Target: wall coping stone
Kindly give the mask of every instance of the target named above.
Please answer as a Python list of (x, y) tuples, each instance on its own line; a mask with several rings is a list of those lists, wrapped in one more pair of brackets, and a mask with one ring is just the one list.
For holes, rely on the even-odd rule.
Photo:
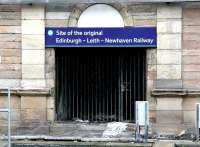
[(184, 97), (182, 98), (187, 97), (200, 97), (200, 90), (194, 89), (153, 89), (151, 92), (151, 96), (156, 97), (163, 97), (167, 98), (166, 97), (170, 98), (171, 96), (171, 98)]
[[(52, 90), (50, 89), (45, 88), (47, 89), (11, 89), (11, 95), (22, 96), (48, 96), (52, 95)], [(7, 89), (0, 88), (0, 96), (8, 95), (7, 94)]]

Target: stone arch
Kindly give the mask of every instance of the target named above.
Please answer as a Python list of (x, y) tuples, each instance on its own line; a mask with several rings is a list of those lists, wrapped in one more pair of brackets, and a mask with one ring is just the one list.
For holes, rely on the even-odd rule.
[[(98, 5), (96, 4), (82, 4), (80, 5), (81, 4), (74, 6), (74, 8), (70, 15), (68, 22), (68, 26), (71, 27), (77, 27), (78, 25), (78, 21), (81, 15), (85, 10), (94, 5)], [(130, 17), (129, 13), (128, 15), (127, 6), (125, 5), (120, 4), (122, 3), (114, 3), (110, 4), (106, 4), (104, 5), (108, 5), (112, 7), (118, 11), (121, 15), (124, 21), (124, 26), (133, 26), (133, 21), (132, 17)]]

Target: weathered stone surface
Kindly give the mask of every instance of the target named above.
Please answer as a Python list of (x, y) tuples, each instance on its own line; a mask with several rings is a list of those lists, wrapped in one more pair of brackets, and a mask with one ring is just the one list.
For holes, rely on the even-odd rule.
[(55, 97), (48, 97), (47, 100), (47, 108), (50, 109), (54, 109), (55, 107)]
[(148, 65), (153, 64), (153, 65), (157, 64), (157, 58), (156, 60), (157, 50), (153, 49), (148, 49), (147, 52), (147, 63)]
[(157, 41), (158, 41), (157, 46), (158, 44), (158, 49), (181, 49), (181, 35), (179, 34), (158, 34)]
[[(11, 112), (11, 121), (20, 121), (20, 109), (12, 109)], [(0, 120), (8, 120), (8, 114), (6, 113), (0, 113)]]
[(186, 123), (191, 123), (194, 127), (195, 123), (195, 111), (183, 111), (183, 122)]
[(152, 146), (155, 147), (174, 147), (174, 143), (167, 143), (157, 142)]
[(34, 121), (32, 120), (40, 122), (41, 121), (46, 121), (46, 109), (45, 109), (39, 108), (41, 109), (21, 109), (21, 120), (24, 121)]
[(177, 50), (157, 50), (157, 64), (167, 64), (180, 65), (181, 63), (181, 51)]
[[(53, 79), (46, 79), (46, 86), (50, 88), (54, 88), (55, 86), (55, 80)], [(46, 76), (46, 78), (47, 78), (47, 77)]]
[(45, 26), (48, 27), (67, 27), (68, 23), (68, 20), (58, 20), (54, 19), (56, 20), (46, 20), (46, 22)]
[(45, 72), (44, 69), (44, 65), (22, 65), (22, 78), (25, 79), (43, 79), (45, 75), (44, 76)]
[(0, 26), (20, 26), (21, 24), (21, 20), (5, 20), (7, 21), (3, 20), (0, 20)]
[(156, 20), (154, 19), (135, 19), (134, 17), (134, 26), (156, 26)]
[(0, 26), (0, 33), (21, 33), (21, 27), (19, 26)]
[(31, 88), (35, 89), (36, 88), (44, 88), (46, 85), (46, 83), (44, 79), (33, 79), (35, 80), (27, 79), (23, 79), (21, 82), (21, 87), (26, 88)]
[(13, 49), (11, 48), (16, 49), (22, 48), (21, 47), (21, 42), (0, 42), (0, 48), (5, 48), (5, 47), (9, 49)]
[(192, 49), (199, 49), (200, 43), (198, 40), (186, 40), (184, 41), (183, 42), (183, 49), (187, 49), (185, 50)]
[(193, 41), (198, 40), (199, 37), (200, 39), (200, 32), (199, 34), (191, 33), (184, 33), (183, 37), (183, 41), (190, 40), (195, 40)]
[(21, 18), (21, 13), (19, 12), (8, 12), (10, 11), (6, 12), (1, 12), (0, 10), (0, 19), (4, 20), (8, 20), (6, 19), (11, 20), (20, 20)]
[(183, 24), (186, 25), (200, 25), (200, 19), (198, 19), (200, 16), (199, 17), (200, 11), (200, 9), (198, 8), (187, 8), (183, 9)]
[(187, 55), (190, 56), (188, 55), (192, 56), (195, 55), (200, 55), (200, 50), (196, 49), (192, 50), (193, 49), (189, 50), (191, 49), (187, 50), (183, 50), (182, 53), (183, 56)]
[(44, 19), (44, 6), (26, 6), (28, 5), (22, 7), (22, 19), (27, 20), (33, 20), (38, 19), (38, 20), (42, 19), (40, 20)]
[(171, 111), (175, 110), (173, 111), (177, 110), (181, 111), (182, 109), (182, 105), (183, 99), (181, 98), (176, 98), (178, 97), (171, 98), (172, 97), (168, 98), (157, 98), (157, 110), (163, 110), (161, 111), (166, 110)]
[(0, 38), (1, 42), (8, 41), (16, 42), (20, 42), (21, 40), (21, 34), (0, 34)]
[(1, 56), (0, 55), (0, 65), (2, 62)]
[(197, 65), (191, 64), (189, 65), (183, 65), (183, 71), (199, 71), (200, 73), (200, 65)]
[(45, 109), (47, 108), (46, 103), (47, 103), (46, 98), (47, 97), (37, 97), (31, 96), (33, 97), (29, 96), (22, 96), (21, 99), (21, 109)]
[(151, 64), (147, 66), (147, 71), (156, 71), (157, 65), (156, 65)]
[(199, 35), (200, 31), (200, 26), (196, 25), (193, 25), (189, 26), (183, 26), (183, 33), (198, 33)]
[(21, 57), (16, 57), (12, 56), (8, 57), (10, 56), (6, 57), (3, 56), (2, 59), (2, 64), (21, 64)]
[(0, 11), (3, 12), (20, 12), (21, 10), (21, 6), (19, 5), (0, 5)]
[(53, 122), (55, 119), (55, 110), (53, 109), (47, 109), (47, 120)]
[[(160, 124), (164, 123), (165, 124), (171, 123), (178, 124), (182, 123), (182, 117), (183, 119), (182, 112), (181, 110), (163, 110), (165, 111), (161, 110), (158, 110), (156, 114), (158, 115), (156, 115), (157, 121), (157, 123)], [(172, 103), (171, 105), (173, 105)]]
[(20, 79), (21, 77), (21, 71), (19, 70), (14, 71), (10, 70), (3, 70), (1, 71), (0, 72), (0, 79)]
[[(20, 109), (21, 105), (20, 107), (21, 103), (20, 97), (16, 96), (12, 96), (11, 101), (11, 108), (14, 109)], [(0, 96), (0, 108), (6, 108), (7, 106), (7, 99), (8, 101), (7, 96)]]
[(187, 97), (183, 99), (183, 110), (188, 111), (195, 111), (196, 107), (196, 103), (199, 103), (200, 99), (199, 97)]
[[(0, 49), (0, 55), (6, 57), (21, 57), (21, 49)], [(1, 66), (1, 65), (0, 64), (0, 66)]]
[(44, 65), (45, 61), (44, 62), (45, 58), (45, 51), (43, 50), (23, 50), (22, 53), (22, 64), (37, 64)]
[(155, 83), (155, 87), (159, 89), (172, 89), (170, 88), (174, 89), (178, 89), (182, 88), (182, 80), (174, 80), (166, 79), (168, 80), (164, 79), (159, 79), (161, 80), (156, 80)]
[(26, 49), (44, 49), (45, 47), (45, 42), (44, 35), (22, 35), (22, 46), (23, 50)]
[(45, 27), (44, 20), (22, 20), (22, 34), (25, 35), (25, 34), (28, 35), (40, 35), (38, 34), (43, 35), (45, 34)]
[(158, 7), (157, 10), (157, 18), (160, 19), (166, 19), (170, 18), (168, 19), (173, 18), (180, 18), (178, 19), (182, 18), (182, 8), (180, 7), (175, 7), (169, 6), (171, 7), (165, 6), (166, 7), (162, 6), (164, 7)]
[(200, 89), (200, 80), (183, 80), (183, 88), (194, 89)]
[(183, 57), (183, 61), (182, 61), (184, 65), (189, 64), (194, 64), (192, 65), (199, 64), (200, 64), (200, 59), (199, 61), (200, 57), (200, 56), (196, 55), (198, 56), (194, 55), (192, 56), (183, 56), (182, 59)]
[(156, 71), (149, 71), (147, 75), (147, 79), (149, 80), (153, 80), (156, 79), (157, 74)]
[(157, 79), (181, 79), (181, 65), (157, 65)]
[(20, 87), (20, 79), (0, 79), (0, 86), (1, 88), (10, 87)]
[(71, 12), (47, 12), (46, 15), (46, 19), (55, 19), (53, 20), (57, 19), (60, 20), (58, 19), (63, 19), (64, 20), (69, 19), (70, 13)]
[(192, 72), (188, 71), (187, 71), (183, 72), (182, 76), (183, 74), (183, 79), (193, 80), (198, 79), (196, 80), (200, 80), (200, 72), (196, 72), (190, 71)]
[(157, 24), (157, 33), (181, 33), (182, 31), (182, 24), (181, 20), (168, 20), (164, 21), (158, 21)]

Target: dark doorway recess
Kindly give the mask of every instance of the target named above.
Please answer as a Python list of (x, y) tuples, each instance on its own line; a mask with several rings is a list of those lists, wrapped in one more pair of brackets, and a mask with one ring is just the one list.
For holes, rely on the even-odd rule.
[(56, 114), (58, 121), (84, 120), (95, 122), (122, 121), (133, 122), (135, 117), (135, 101), (140, 100), (142, 101), (146, 99), (146, 50), (142, 48), (102, 48), (56, 48)]

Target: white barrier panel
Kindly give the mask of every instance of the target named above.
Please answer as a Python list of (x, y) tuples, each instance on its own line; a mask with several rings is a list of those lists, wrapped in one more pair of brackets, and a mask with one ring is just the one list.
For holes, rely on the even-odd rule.
[(149, 108), (148, 101), (136, 101), (136, 123), (140, 126), (150, 125), (149, 124)]

